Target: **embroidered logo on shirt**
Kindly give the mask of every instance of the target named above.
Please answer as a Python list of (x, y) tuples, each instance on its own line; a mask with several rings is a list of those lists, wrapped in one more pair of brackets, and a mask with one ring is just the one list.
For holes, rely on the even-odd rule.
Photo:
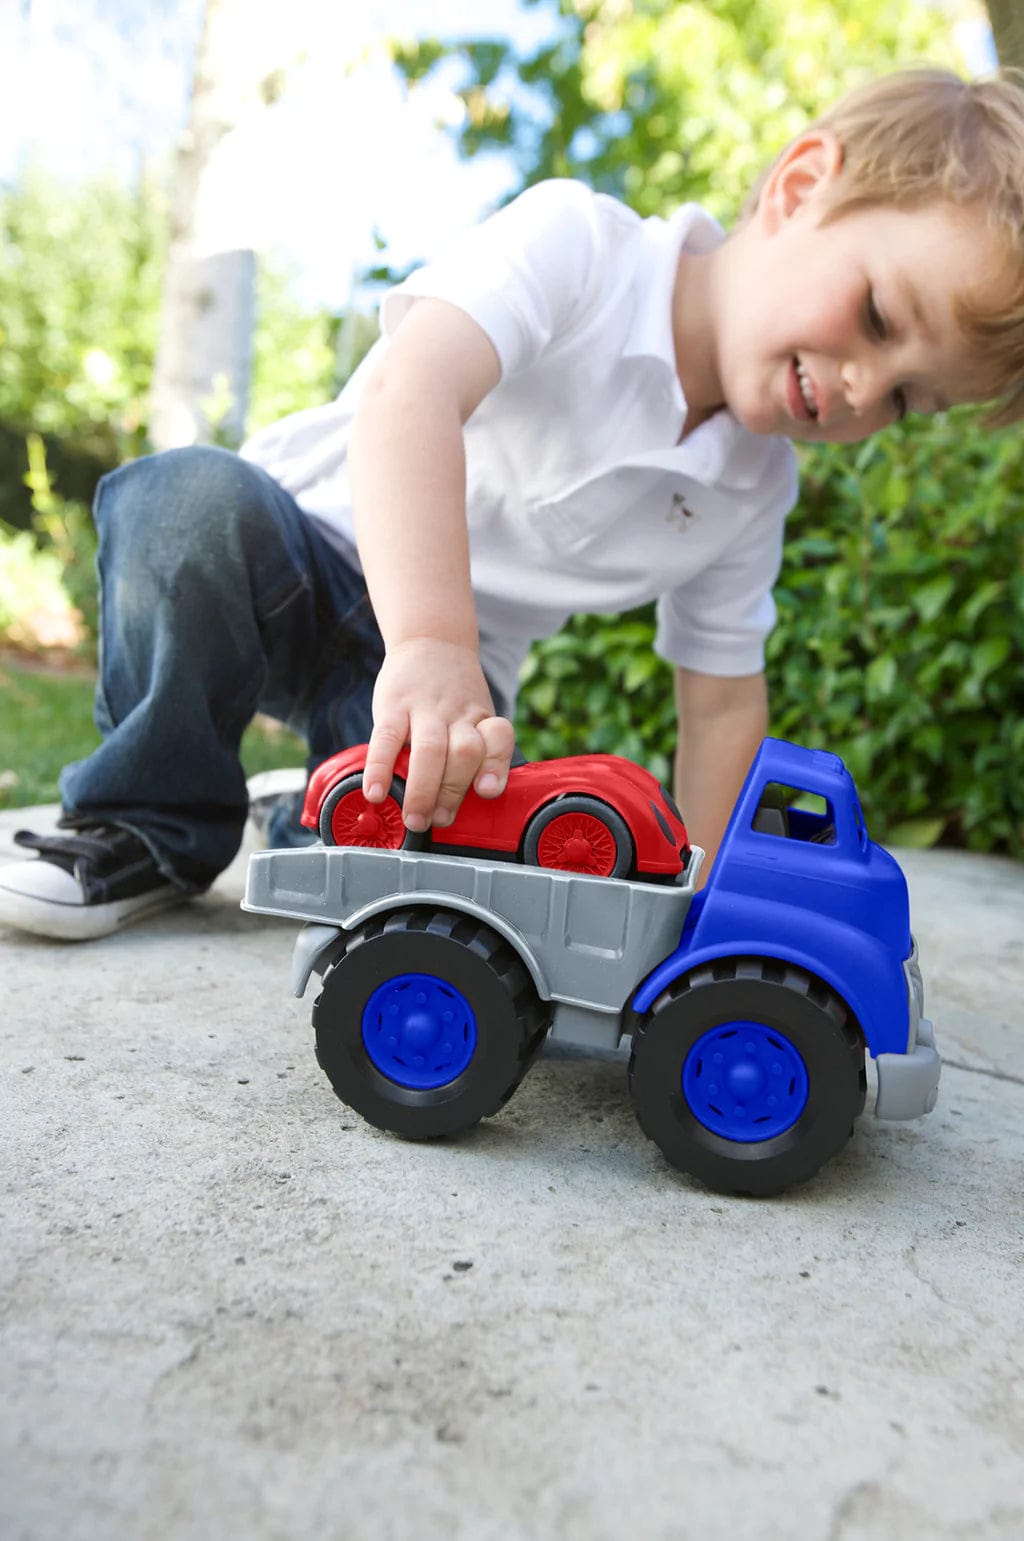
[(673, 494), (671, 506), (665, 516), (666, 521), (682, 532), (685, 532), (698, 517), (694, 511), (689, 507), (683, 494), (678, 492)]

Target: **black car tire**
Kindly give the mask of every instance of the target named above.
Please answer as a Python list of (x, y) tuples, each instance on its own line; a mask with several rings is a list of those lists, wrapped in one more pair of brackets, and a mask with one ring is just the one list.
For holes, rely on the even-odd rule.
[[(343, 799), (354, 792), (362, 790), (363, 774), (359, 772), (347, 776), (331, 789), (322, 803), (318, 821), (318, 830), (320, 838), (325, 845), (333, 846), (337, 844), (333, 830), (333, 819), (336, 808)], [(399, 809), (403, 806), (405, 786), (401, 778), (394, 777), (388, 795), (383, 804), (373, 807), (386, 808), (393, 802)]]
[[(570, 794), (558, 798), (541, 808), (534, 816), (526, 830), (523, 843), (523, 859), (526, 864), (540, 866), (539, 854), (541, 838), (555, 821), (568, 815), (580, 814), (591, 820), (599, 822), (614, 845), (614, 854), (611, 870), (601, 875), (613, 878), (627, 878), (633, 869), (635, 857), (633, 842), (628, 826), (620, 814), (608, 804), (597, 798), (584, 795)], [(547, 868), (546, 870), (576, 870), (572, 868)]]

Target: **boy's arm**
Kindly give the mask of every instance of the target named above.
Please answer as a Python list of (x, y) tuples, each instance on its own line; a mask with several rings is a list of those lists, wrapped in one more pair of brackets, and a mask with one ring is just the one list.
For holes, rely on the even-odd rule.
[(471, 585), (466, 506), (463, 425), (500, 378), (498, 355), (486, 334), (469, 316), (443, 301), (424, 298), (409, 311), (369, 375), (355, 419), (348, 453), (357, 543), (369, 593), (386, 650), (373, 698), (374, 723), (363, 777), (368, 799), (382, 801), (390, 785), (396, 756), (407, 742), (411, 752), (404, 802), (405, 823), (413, 830), (450, 822), (470, 783), (483, 795), (495, 795), (504, 787), (514, 743), (512, 724), (496, 716), (479, 660), (477, 624)]
[(675, 767), (675, 794), (692, 841), (708, 853), (701, 880), (705, 882), (744, 779), (768, 726), (767, 689), (763, 673), (733, 678), (701, 674), (679, 667), (674, 678), (679, 730)]

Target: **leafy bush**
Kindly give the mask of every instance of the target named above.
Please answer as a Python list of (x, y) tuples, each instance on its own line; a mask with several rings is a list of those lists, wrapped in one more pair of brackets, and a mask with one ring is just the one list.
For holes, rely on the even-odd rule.
[(672, 669), (653, 653), (654, 622), (652, 605), (620, 616), (574, 616), (558, 635), (535, 644), (524, 668), (517, 710), (517, 743), (529, 760), (596, 752), (621, 754), (644, 764), (667, 785), (671, 785), (676, 723)]
[(71, 439), (107, 463), (141, 446), (158, 319), (165, 244), (166, 209), (159, 188), (146, 182), (129, 191), (111, 177), (97, 178), (87, 186), (71, 188), (36, 167), (0, 199), (0, 419), (11, 427)]
[(779, 598), (780, 626), (769, 647), (769, 671), (777, 690), (776, 725), (783, 735), (817, 740), (843, 753), (877, 823), (895, 842), (963, 844), (973, 849), (1024, 852), (1024, 742), (1020, 649), (1024, 611), (1024, 460), (1019, 432), (985, 432), (962, 411), (870, 440), (852, 454), (836, 446), (806, 454), (802, 500), (791, 526), (788, 567)]
[(78, 640), (78, 622), (64, 586), (62, 565), (54, 550), (40, 550), (34, 535), (27, 531), (14, 531), (0, 527), (0, 637), (19, 647), (71, 646)]
[[(1020, 643), (1024, 630), (1024, 453), (1019, 432), (985, 432), (963, 411), (881, 435), (855, 450), (830, 445), (803, 452), (802, 499), (790, 519), (786, 562), (776, 594), (780, 619), (766, 650), (774, 734), (841, 753), (855, 776), (874, 836), (898, 844), (951, 844), (1024, 856), (1024, 725)], [(628, 754), (667, 778), (675, 741), (672, 670), (652, 656), (653, 609), (617, 618), (574, 618), (559, 636), (536, 646), (524, 677), (518, 724), (520, 745), (529, 757), (601, 750)]]
[(52, 484), (42, 437), (31, 433), (26, 440), (28, 471), (23, 477), (32, 509), (30, 530), (16, 530), (0, 521), (0, 639), (28, 650), (55, 648), (93, 653), (98, 619), (95, 567), (96, 534), (87, 504), (59, 497)]

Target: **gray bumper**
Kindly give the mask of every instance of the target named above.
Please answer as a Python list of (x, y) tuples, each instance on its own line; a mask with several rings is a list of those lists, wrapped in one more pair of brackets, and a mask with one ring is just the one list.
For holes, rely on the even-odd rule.
[(935, 1046), (933, 1028), (929, 1019), (923, 1017), (918, 1020), (915, 1046), (907, 1054), (881, 1053), (875, 1059), (878, 1081), (875, 1117), (887, 1120), (906, 1120), (918, 1118), (931, 1111), (936, 1103), (942, 1062)]

